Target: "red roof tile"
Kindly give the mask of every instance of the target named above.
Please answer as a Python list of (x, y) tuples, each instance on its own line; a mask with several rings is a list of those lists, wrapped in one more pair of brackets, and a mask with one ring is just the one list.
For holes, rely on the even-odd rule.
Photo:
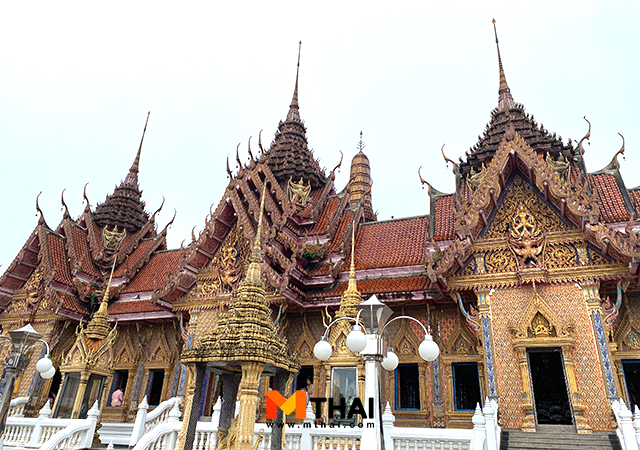
[(348, 228), (351, 224), (353, 219), (354, 211), (347, 211), (342, 217), (336, 233), (333, 239), (329, 252), (335, 252), (339, 250), (340, 245), (344, 242), (345, 234)]
[(333, 197), (329, 199), (316, 223), (308, 232), (309, 235), (319, 234), (324, 232), (327, 228), (330, 221), (334, 216), (340, 203), (341, 199), (338, 197)]
[(73, 240), (80, 262), (82, 266), (82, 271), (93, 276), (100, 277), (101, 275), (95, 267), (92, 260), (88, 243), (87, 231), (77, 226), (72, 226)]
[(67, 285), (72, 286), (73, 284), (70, 271), (67, 254), (65, 248), (64, 238), (58, 235), (51, 233), (47, 233), (47, 241), (52, 268), (55, 272), (57, 281)]
[(633, 203), (636, 213), (640, 214), (640, 189), (635, 189), (633, 190), (629, 190), (628, 192), (631, 199)]
[(61, 299), (62, 303), (60, 307), (67, 310), (81, 314), (88, 314), (88, 310), (86, 305), (80, 301), (74, 296), (68, 293), (58, 293), (58, 295)]
[(144, 257), (149, 248), (155, 243), (155, 239), (148, 239), (146, 240), (142, 240), (138, 245), (138, 246), (129, 256), (117, 269), (114, 274), (114, 276), (118, 277), (122, 275), (126, 269), (135, 266), (139, 259)]
[(380, 222), (361, 224), (357, 234), (355, 257), (356, 269), (363, 269), (404, 266), (422, 264), (425, 260), (425, 246), (427, 241), (429, 224), (428, 216)]
[(113, 315), (119, 314), (136, 313), (140, 313), (158, 311), (166, 311), (166, 309), (160, 307), (160, 306), (152, 304), (149, 300), (140, 300), (138, 301), (126, 301), (118, 303), (112, 304), (108, 309), (108, 314)]
[(628, 221), (630, 216), (619, 188), (613, 175), (605, 174), (599, 174), (595, 175), (591, 175), (592, 184), (597, 194), (597, 201), (600, 209), (601, 217), (604, 222), (613, 222)]
[(430, 212), (435, 215), (435, 226), (433, 239), (437, 241), (444, 240), (453, 239), (455, 230), (454, 227), (454, 220), (455, 198), (454, 194), (453, 194), (439, 198), (435, 203), (434, 206), (435, 211)]
[(299, 213), (299, 217), (308, 217), (312, 210), (315, 206), (321, 194), (325, 187), (321, 187), (312, 191), (309, 196), (311, 199)]
[[(357, 288), (363, 295), (383, 293), (396, 293), (418, 291), (424, 290), (428, 288), (430, 283), (426, 275), (420, 276), (399, 277), (387, 278), (374, 278), (357, 280)], [(348, 285), (348, 281), (341, 281), (334, 287), (328, 291), (313, 292), (311, 297), (320, 298), (338, 296), (342, 296)]]
[(147, 292), (152, 291), (162, 287), (167, 276), (176, 272), (182, 255), (184, 251), (179, 250), (164, 251), (156, 253), (151, 257), (149, 261), (139, 273), (135, 276), (131, 282), (121, 293)]

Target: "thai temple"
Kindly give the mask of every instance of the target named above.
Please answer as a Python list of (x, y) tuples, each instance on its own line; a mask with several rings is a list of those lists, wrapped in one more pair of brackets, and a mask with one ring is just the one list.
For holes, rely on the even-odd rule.
[[(396, 370), (380, 372), (380, 398), (395, 418), (395, 427), (472, 429), (472, 415), (490, 398), (499, 404), (498, 422), (502, 429), (535, 432), (543, 425), (569, 425), (580, 435), (615, 430), (612, 399), (621, 399), (630, 406), (640, 403), (640, 220), (640, 189), (626, 186), (619, 169), (624, 149), (599, 149), (613, 156), (606, 167), (590, 172), (585, 147), (592, 129), (587, 120), (580, 141), (565, 140), (539, 123), (511, 93), (498, 47), (498, 100), (478, 141), (456, 162), (435, 148), (431, 157), (452, 169), (456, 192), (443, 193), (416, 172), (415, 200), (424, 205), (421, 216), (378, 221), (371, 188), (375, 177), (389, 176), (367, 156), (362, 134), (351, 155), (347, 186), (335, 185), (335, 172), (344, 164), (341, 153), (325, 163), (334, 169), (325, 172), (309, 147), (299, 101), (298, 70), (290, 106), (269, 144), (248, 145), (249, 162), (232, 171), (227, 161), (228, 186), (213, 202), (202, 231), (176, 250), (167, 247), (168, 223), (156, 223), (161, 201), (143, 198), (145, 155), (142, 142), (120, 184), (101, 202), (84, 194), (85, 210), (77, 217), (66, 206), (60, 223), (49, 222), (42, 210), (33, 232), (0, 279), (0, 323), (3, 335), (29, 324), (50, 344), (55, 376), (44, 380), (36, 370), (36, 354), (16, 382), (12, 398), (27, 398), (24, 417), (35, 417), (49, 398), (52, 418), (84, 419), (97, 401), (101, 423), (134, 423), (143, 398), (151, 409), (174, 396), (183, 398), (177, 448), (192, 448), (194, 437), (188, 426), (209, 416), (221, 398), (219, 448), (253, 448), (253, 424), (266, 422), (266, 391), (276, 389), (286, 397), (301, 389), (311, 396), (349, 402), (365, 396), (365, 361), (347, 347), (348, 321), (340, 322), (327, 333), (333, 353), (325, 362), (315, 358), (313, 349), (333, 319), (356, 316), (357, 305), (374, 295), (398, 316), (409, 316), (419, 321), (397, 321), (388, 327), (385, 343), (400, 357)], [(434, 363), (421, 359), (417, 350), (424, 337), (422, 323), (441, 350)], [(345, 423), (344, 413), (323, 409), (315, 423)], [(235, 447), (228, 438), (233, 426)], [(293, 413), (286, 421), (300, 422)]]

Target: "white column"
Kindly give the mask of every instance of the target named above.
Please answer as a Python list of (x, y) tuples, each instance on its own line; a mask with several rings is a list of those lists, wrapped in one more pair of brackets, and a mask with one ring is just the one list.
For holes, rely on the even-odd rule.
[(144, 396), (143, 400), (139, 405), (129, 445), (131, 447), (135, 446), (144, 433), (144, 427), (147, 417), (147, 412), (149, 406), (147, 402), (147, 396)]
[[(382, 430), (380, 412), (380, 394), (379, 373), (380, 361), (382, 357), (381, 350), (382, 342), (380, 337), (376, 334), (367, 334), (367, 345), (361, 353), (365, 360), (365, 397), (363, 400), (363, 405), (368, 414), (368, 410), (369, 398), (373, 399), (374, 409), (374, 419), (369, 417), (363, 421), (363, 429), (361, 439), (360, 448), (368, 450), (382, 450)], [(373, 423), (373, 427), (371, 428), (371, 423)]]

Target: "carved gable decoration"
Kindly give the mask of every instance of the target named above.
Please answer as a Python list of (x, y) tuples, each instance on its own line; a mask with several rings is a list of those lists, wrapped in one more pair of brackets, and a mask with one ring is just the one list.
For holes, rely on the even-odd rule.
[(204, 296), (235, 292), (240, 281), (248, 265), (250, 253), (249, 245), (246, 240), (238, 231), (237, 227), (234, 227), (228, 234), (223, 243), (218, 249), (213, 259), (200, 274), (197, 284), (197, 294)]
[[(523, 231), (527, 231), (531, 234), (539, 234), (543, 232), (564, 231), (568, 228), (551, 208), (534, 191), (520, 175), (516, 173), (499, 208), (484, 235), (489, 238), (507, 236), (515, 232), (520, 236)], [(523, 230), (526, 221), (529, 229)], [(521, 229), (516, 230), (519, 224)]]

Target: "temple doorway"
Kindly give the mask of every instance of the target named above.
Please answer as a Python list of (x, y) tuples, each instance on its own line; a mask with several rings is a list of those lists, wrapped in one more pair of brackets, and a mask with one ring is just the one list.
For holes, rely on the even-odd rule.
[(560, 348), (552, 348), (550, 349), (528, 349), (528, 356), (533, 395), (534, 409), (538, 424), (567, 425), (572, 425), (572, 414), (562, 359), (562, 353)]
[(623, 360), (622, 363), (624, 377), (628, 395), (628, 400), (630, 408), (632, 408), (636, 405), (640, 406), (640, 360)]

